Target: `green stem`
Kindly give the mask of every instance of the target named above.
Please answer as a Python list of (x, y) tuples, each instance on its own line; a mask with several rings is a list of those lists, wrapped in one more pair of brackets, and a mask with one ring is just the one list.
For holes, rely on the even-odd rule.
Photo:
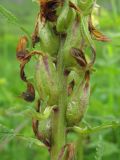
[(63, 146), (65, 145), (66, 141), (66, 134), (65, 136), (66, 129), (66, 125), (65, 116), (67, 104), (67, 90), (66, 79), (64, 75), (63, 57), (62, 47), (64, 42), (61, 39), (60, 50), (59, 48), (58, 59), (58, 64), (57, 68), (58, 74), (58, 80), (59, 96), (59, 101), (58, 108), (56, 109), (54, 109), (52, 116), (52, 131), (51, 140), (52, 144), (51, 149), (51, 160), (58, 160), (58, 157)]
[(78, 137), (76, 145), (76, 154), (77, 160), (83, 160), (83, 154), (84, 156), (83, 151), (83, 136), (82, 135), (78, 135)]

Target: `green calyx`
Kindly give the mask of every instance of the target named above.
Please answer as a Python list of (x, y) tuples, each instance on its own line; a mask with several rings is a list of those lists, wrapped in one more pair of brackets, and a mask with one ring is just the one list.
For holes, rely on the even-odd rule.
[(78, 0), (78, 5), (83, 15), (86, 16), (90, 14), (92, 10), (93, 6), (95, 2), (94, 0)]
[(66, 34), (66, 31), (74, 20), (76, 15), (75, 11), (69, 7), (69, 2), (70, 1), (66, 0), (63, 5), (61, 9), (57, 20), (56, 27), (57, 31), (60, 32), (64, 33), (65, 32)]
[(49, 106), (52, 106), (58, 104), (58, 96), (57, 79), (57, 74), (55, 64), (54, 64), (49, 56), (45, 56), (43, 57), (39, 57), (36, 68), (35, 78), (36, 82), (36, 87), (37, 89), (41, 100), (45, 100), (46, 98), (47, 96), (48, 98), (48, 102), (47, 102)]
[(48, 22), (47, 22), (44, 27), (41, 28), (39, 32), (40, 38), (40, 47), (41, 51), (44, 51), (42, 52), (47, 53), (53, 56), (57, 54), (59, 46), (59, 38), (54, 32), (52, 25)]
[(84, 73), (81, 73), (82, 80), (81, 81), (79, 75), (75, 72), (73, 72), (71, 76), (70, 74), (70, 80), (73, 77), (75, 83), (72, 93), (69, 97), (68, 100), (68, 104), (66, 113), (66, 117), (68, 126), (72, 126), (81, 122), (81, 121), (84, 116), (88, 106), (90, 94), (90, 88), (89, 83), (87, 86), (87, 82), (84, 79)]

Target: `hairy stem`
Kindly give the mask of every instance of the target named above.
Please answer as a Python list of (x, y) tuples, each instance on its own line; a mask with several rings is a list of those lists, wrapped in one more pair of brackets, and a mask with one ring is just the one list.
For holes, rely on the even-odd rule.
[(83, 151), (83, 136), (82, 135), (78, 135), (78, 137), (76, 145), (76, 154), (77, 160), (83, 160), (83, 154), (84, 156)]
[(58, 157), (62, 148), (65, 144), (66, 142), (66, 137), (65, 133), (66, 129), (66, 123), (65, 116), (67, 104), (67, 92), (66, 79), (64, 75), (63, 57), (62, 47), (64, 42), (61, 39), (60, 50), (59, 48), (58, 59), (58, 64), (57, 68), (58, 74), (58, 80), (59, 96), (59, 101), (58, 108), (56, 109), (54, 109), (52, 116), (52, 131), (51, 140), (52, 144), (51, 149), (51, 160), (58, 160)]

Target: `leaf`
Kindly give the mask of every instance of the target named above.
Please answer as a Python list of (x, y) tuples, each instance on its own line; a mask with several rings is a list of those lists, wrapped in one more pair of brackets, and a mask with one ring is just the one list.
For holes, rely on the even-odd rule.
[(111, 123), (99, 125), (99, 126), (88, 128), (89, 127), (81, 128), (77, 126), (72, 127), (68, 128), (68, 130), (72, 130), (77, 133), (80, 134), (86, 135), (87, 134), (91, 134), (102, 131), (102, 130), (107, 129), (120, 127), (120, 122), (118, 121), (112, 121)]
[(14, 129), (11, 129), (7, 127), (2, 124), (0, 124), (0, 138), (6, 136), (6, 135), (12, 137), (10, 136), (15, 137), (16, 137), (26, 141), (31, 144), (35, 144), (39, 146), (45, 147), (45, 145), (40, 141), (36, 139), (31, 137), (27, 137), (23, 135), (19, 134), (16, 133)]
[(41, 147), (45, 147), (44, 143), (43, 143), (40, 141), (34, 138), (28, 137), (20, 136), (21, 139), (26, 141), (30, 144), (34, 144), (40, 146)]
[(17, 107), (12, 108), (8, 110), (7, 109), (7, 114), (13, 116), (27, 116), (31, 118), (33, 118), (40, 121), (43, 120), (47, 119), (47, 117), (48, 119), (50, 115), (54, 106), (52, 107), (46, 107), (44, 111), (40, 113), (35, 111), (34, 109), (29, 107), (28, 109), (22, 111), (21, 108)]
[(46, 107), (46, 108), (43, 113), (39, 113), (32, 109), (33, 110), (29, 110), (29, 109), (23, 112), (24, 115), (27, 115), (37, 120), (42, 121), (40, 120), (44, 120), (48, 118), (49, 118), (50, 115), (52, 111), (53, 107)]
[(103, 155), (104, 151), (103, 140), (102, 136), (100, 134), (99, 139), (96, 149), (96, 153), (95, 160), (102, 160)]
[(38, 4), (38, 0), (32, 0), (32, 2), (37, 2)]
[(115, 153), (119, 153), (119, 149), (117, 145), (113, 143), (105, 141), (103, 143), (104, 149), (103, 156), (107, 156), (111, 155)]
[(10, 137), (14, 137), (14, 129), (11, 129), (2, 124), (0, 124), (0, 139), (1, 141), (5, 139), (6, 138)]
[(27, 32), (27, 29), (22, 26), (16, 16), (11, 13), (10, 11), (5, 8), (3, 7), (5, 6), (0, 5), (0, 11), (1, 15), (3, 15), (8, 21), (14, 25), (18, 26), (30, 39), (30, 34), (28, 30)]
[(3, 135), (8, 133), (12, 133), (13, 135), (14, 131), (14, 130), (9, 128), (2, 124), (0, 124), (0, 135), (2, 135), (3, 133)]

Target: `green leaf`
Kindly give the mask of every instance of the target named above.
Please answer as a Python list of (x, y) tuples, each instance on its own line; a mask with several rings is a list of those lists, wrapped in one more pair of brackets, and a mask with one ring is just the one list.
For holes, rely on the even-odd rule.
[(103, 142), (104, 150), (103, 155), (106, 156), (107, 156), (111, 155), (115, 153), (119, 153), (119, 149), (117, 145), (113, 143), (105, 141)]
[(14, 137), (14, 130), (9, 128), (2, 124), (0, 124), (0, 140), (3, 140), (7, 137)]
[(45, 145), (40, 141), (34, 138), (28, 137), (20, 136), (21, 139), (26, 141), (27, 142), (32, 145), (32, 144), (35, 145), (33, 144), (40, 146), (41, 147), (45, 147)]
[(103, 155), (104, 151), (103, 140), (102, 136), (100, 134), (99, 139), (96, 149), (96, 153), (95, 160), (102, 160)]
[(0, 135), (8, 133), (12, 133), (13, 135), (14, 131), (14, 130), (9, 128), (2, 124), (0, 124)]
[(2, 124), (0, 124), (0, 139), (5, 138), (7, 136), (20, 138), (20, 139), (25, 141), (29, 143), (29, 144), (33, 144), (44, 147), (46, 146), (40, 141), (36, 139), (31, 137), (27, 137), (23, 135), (19, 134), (16, 133), (14, 129), (11, 129)]
[(83, 134), (83, 135), (96, 133), (101, 131), (105, 129), (116, 128), (120, 127), (120, 122), (118, 121), (112, 121), (112, 122), (107, 124), (103, 124), (99, 126), (88, 128), (89, 127), (81, 128), (77, 126), (67, 128), (69, 129), (67, 130), (71, 130), (79, 134)]
[(8, 21), (14, 25), (16, 25), (18, 27), (30, 38), (30, 34), (29, 31), (25, 30), (27, 29), (23, 27), (20, 23), (16, 16), (11, 13), (10, 11), (5, 8), (3, 7), (5, 6), (0, 5), (0, 14), (4, 16)]
[(43, 120), (44, 120), (48, 119), (52, 111), (52, 109), (56, 106), (52, 106), (50, 107), (46, 107), (44, 111), (39, 113), (34, 110), (34, 109), (29, 107), (28, 109), (23, 110), (22, 108), (18, 107), (10, 108), (8, 111), (7, 109), (7, 114), (10, 116), (27, 116), (31, 118), (33, 118), (40, 121)]
[(52, 107), (46, 107), (46, 108), (43, 113), (39, 113), (32, 109), (29, 109), (22, 112), (24, 116), (25, 115), (26, 117), (26, 115), (30, 117), (37, 119), (35, 120), (39, 120), (39, 121), (48, 119), (51, 113), (52, 109)]

